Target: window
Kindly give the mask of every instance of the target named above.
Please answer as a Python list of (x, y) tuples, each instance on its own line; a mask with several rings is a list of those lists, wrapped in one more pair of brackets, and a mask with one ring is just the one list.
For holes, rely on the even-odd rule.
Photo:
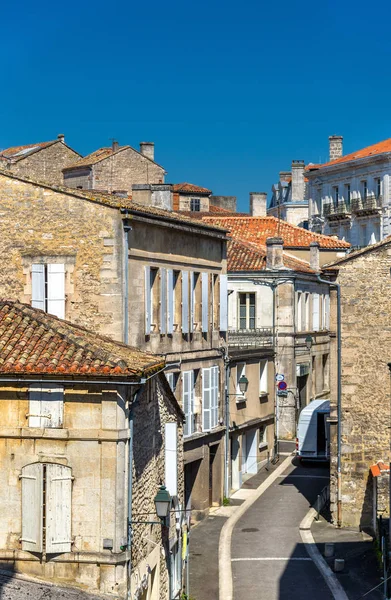
[(307, 291), (304, 295), (305, 299), (304, 304), (303, 325), (304, 330), (307, 331), (310, 329), (310, 322), (309, 303), (310, 295)]
[(333, 188), (333, 198), (334, 206), (336, 207), (338, 206), (339, 198), (339, 188), (340, 187), (336, 186), (334, 187)]
[(264, 447), (267, 446), (267, 434), (266, 436), (267, 430), (267, 426), (265, 425), (261, 425), (259, 429), (259, 445), (260, 447)]
[(177, 422), (165, 423), (165, 485), (171, 496), (172, 497), (176, 497), (178, 492), (177, 491), (178, 468), (177, 461)]
[(54, 388), (51, 384), (40, 384), (36, 385), (31, 385), (29, 389), (29, 401), (28, 426), (40, 428), (61, 428), (63, 424), (64, 389), (61, 387)]
[(313, 310), (312, 327), (313, 331), (317, 331), (320, 330), (320, 297), (318, 293), (314, 293), (313, 296)]
[(195, 212), (199, 212), (201, 208), (200, 203), (200, 199), (198, 198), (192, 198), (190, 201), (190, 210)]
[(32, 264), (32, 306), (54, 315), (60, 318), (65, 318), (65, 264)]
[(194, 371), (184, 371), (182, 375), (183, 381), (182, 399), (183, 401), (183, 411), (185, 415), (184, 436), (192, 435), (195, 431), (194, 397)]
[(179, 376), (179, 373), (175, 373), (171, 372), (172, 373), (166, 373), (166, 378), (173, 393), (175, 392)]
[(190, 330), (189, 325), (189, 271), (182, 271), (182, 333), (189, 333)]
[(268, 394), (268, 361), (263, 359), (260, 363), (260, 396), (264, 396)]
[(202, 318), (201, 327), (203, 332), (206, 333), (208, 332), (209, 320), (209, 275), (206, 271), (201, 274), (202, 294)]
[(362, 246), (362, 247), (367, 245), (367, 226), (366, 224), (362, 224), (360, 228), (360, 246)]
[(381, 197), (381, 178), (377, 178), (376, 180), (375, 178), (376, 192), (376, 197), (377, 199)]
[(220, 331), (226, 332), (228, 328), (228, 303), (227, 274), (220, 274), (220, 303), (219, 307), (220, 317)]
[(329, 355), (325, 353), (322, 357), (323, 377), (323, 390), (328, 390), (330, 386), (329, 383)]
[(345, 200), (347, 208), (349, 208), (351, 203), (351, 188), (350, 184), (346, 184), (345, 187)]
[(72, 481), (71, 468), (67, 466), (53, 463), (33, 463), (23, 467), (20, 478), (22, 483), (22, 550), (30, 552), (53, 554), (71, 552), (71, 493)]
[(324, 330), (328, 330), (330, 326), (330, 298), (329, 294), (325, 294), (324, 296), (323, 309), (323, 328)]
[(302, 315), (303, 295), (301, 292), (297, 292), (297, 327), (298, 331), (302, 331)]
[(362, 184), (362, 195), (363, 199), (366, 199), (368, 194), (367, 182), (368, 181), (364, 180), (360, 183)]
[(236, 390), (237, 400), (241, 400), (240, 399), (244, 400), (245, 398), (244, 394), (240, 391), (239, 382), (240, 378), (245, 375), (246, 371), (246, 367), (245, 363), (239, 363), (237, 364), (236, 375)]
[(218, 424), (218, 402), (219, 380), (219, 370), (217, 366), (202, 369), (202, 403), (203, 425), (202, 424), (203, 431), (207, 431), (217, 426)]
[(256, 318), (255, 309), (255, 293), (239, 293), (239, 329), (243, 330), (246, 329), (255, 329), (256, 323), (255, 316)]
[(180, 549), (179, 542), (175, 542), (171, 547), (170, 551), (172, 582), (171, 580), (172, 592), (172, 598), (177, 597), (181, 589), (182, 585), (182, 559)]
[(149, 335), (155, 328), (158, 321), (158, 306), (159, 306), (157, 293), (158, 283), (158, 269), (147, 266), (145, 268), (145, 335)]

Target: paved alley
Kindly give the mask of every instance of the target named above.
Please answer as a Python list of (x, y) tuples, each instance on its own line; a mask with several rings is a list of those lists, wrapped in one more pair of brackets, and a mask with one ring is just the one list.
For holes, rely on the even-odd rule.
[(309, 557), (301, 540), (299, 529), (300, 523), (324, 486), (328, 484), (328, 466), (316, 465), (301, 465), (297, 459), (293, 459), (292, 464), (249, 509), (238, 522), (233, 531), (231, 548), (234, 595), (234, 600), (247, 600), (252, 597), (261, 600), (314, 600), (329, 600), (332, 596), (322, 576)]

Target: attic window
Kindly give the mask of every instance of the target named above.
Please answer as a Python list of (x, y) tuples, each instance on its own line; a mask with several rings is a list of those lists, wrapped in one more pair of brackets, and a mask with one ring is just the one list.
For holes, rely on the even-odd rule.
[(200, 204), (200, 199), (198, 198), (192, 198), (190, 201), (190, 210), (194, 212), (200, 212), (201, 207)]

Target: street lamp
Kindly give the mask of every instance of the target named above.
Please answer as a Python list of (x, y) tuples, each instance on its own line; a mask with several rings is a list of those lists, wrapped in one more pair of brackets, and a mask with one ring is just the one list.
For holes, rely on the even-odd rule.
[(238, 382), (239, 388), (241, 394), (245, 394), (247, 391), (249, 382), (245, 375), (242, 375), (239, 380)]
[(171, 501), (172, 499), (168, 491), (164, 485), (161, 485), (154, 499), (155, 506), (157, 515), (162, 521), (167, 518), (171, 505)]
[(308, 350), (310, 351), (312, 347), (313, 343), (313, 339), (311, 335), (309, 334), (308, 334), (305, 339), (305, 343)]

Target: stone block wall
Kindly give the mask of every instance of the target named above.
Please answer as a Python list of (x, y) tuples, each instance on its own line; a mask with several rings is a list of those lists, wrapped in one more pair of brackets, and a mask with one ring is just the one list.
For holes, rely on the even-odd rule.
[(60, 141), (56, 143), (30, 155), (10, 165), (10, 170), (14, 173), (23, 177), (28, 177), (35, 180), (45, 182), (51, 184), (63, 184), (63, 178), (62, 169), (79, 159), (80, 155)]

